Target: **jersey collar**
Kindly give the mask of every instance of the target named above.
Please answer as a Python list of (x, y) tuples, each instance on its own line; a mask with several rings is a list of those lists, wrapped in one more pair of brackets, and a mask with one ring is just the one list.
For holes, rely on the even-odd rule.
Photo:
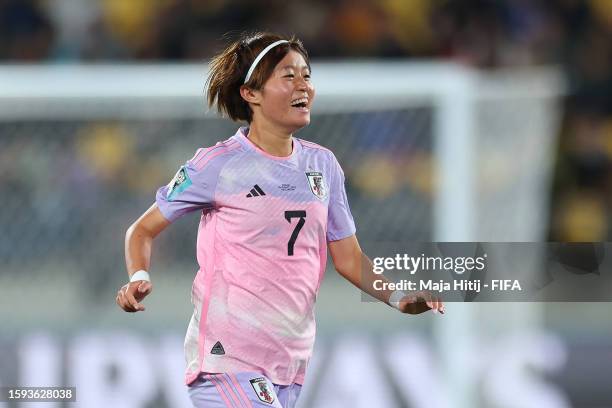
[(292, 143), (293, 147), (292, 152), (289, 156), (281, 157), (272, 155), (264, 151), (258, 147), (247, 137), (249, 128), (245, 126), (239, 128), (234, 136), (241, 144), (249, 150), (254, 152), (265, 157), (273, 160), (284, 161), (294, 161), (298, 155), (302, 147), (298, 139), (292, 136)]

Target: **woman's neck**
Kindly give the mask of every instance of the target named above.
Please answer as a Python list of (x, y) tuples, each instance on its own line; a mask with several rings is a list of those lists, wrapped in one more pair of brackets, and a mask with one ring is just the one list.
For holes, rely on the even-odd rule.
[(292, 135), (274, 128), (265, 124), (258, 124), (253, 121), (249, 127), (249, 132), (247, 136), (252, 143), (268, 154), (279, 157), (286, 157), (292, 155)]

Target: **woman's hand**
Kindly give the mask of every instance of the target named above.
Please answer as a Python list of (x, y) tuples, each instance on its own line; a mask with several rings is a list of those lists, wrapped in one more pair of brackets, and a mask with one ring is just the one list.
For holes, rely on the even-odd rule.
[(117, 305), (126, 312), (130, 312), (132, 313), (145, 310), (145, 307), (138, 302), (142, 301), (152, 290), (152, 286), (151, 282), (142, 280), (131, 282), (125, 285), (117, 292), (116, 301)]
[(399, 301), (399, 309), (402, 313), (413, 314), (419, 314), (431, 310), (435, 313), (439, 312), (444, 315), (445, 311), (445, 307), (441, 299), (427, 291), (418, 291), (409, 293)]

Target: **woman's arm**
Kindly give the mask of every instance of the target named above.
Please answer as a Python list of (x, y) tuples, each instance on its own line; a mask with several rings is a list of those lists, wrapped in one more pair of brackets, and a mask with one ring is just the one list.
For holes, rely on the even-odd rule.
[[(126, 265), (129, 277), (130, 277), (137, 271), (141, 270), (148, 271), (150, 264), (152, 243), (154, 238), (167, 227), (170, 223), (162, 214), (157, 205), (153, 204), (145, 213), (128, 228), (125, 239), (125, 253)], [(134, 312), (146, 310), (139, 302), (152, 291), (152, 286), (151, 282), (143, 280), (138, 280), (125, 285), (117, 292), (116, 302), (125, 312)]]
[[(364, 292), (385, 303), (390, 304), (389, 299), (393, 291), (391, 290), (375, 290), (373, 285), (375, 280), (389, 281), (384, 276), (373, 272), (373, 265), (371, 261), (362, 251), (355, 235), (351, 236), (341, 240), (329, 242), (328, 246), (335, 267), (339, 274), (349, 281)], [(420, 291), (408, 293), (399, 302), (398, 308), (402, 313), (419, 314), (431, 309), (435, 312), (439, 311), (444, 313), (444, 306), (441, 300), (427, 292)]]
[(125, 251), (126, 265), (129, 276), (139, 270), (148, 270), (150, 265), (151, 252), (152, 242), (155, 237), (167, 227), (170, 223), (162, 214), (157, 205), (153, 204), (145, 213), (128, 228), (125, 239)]

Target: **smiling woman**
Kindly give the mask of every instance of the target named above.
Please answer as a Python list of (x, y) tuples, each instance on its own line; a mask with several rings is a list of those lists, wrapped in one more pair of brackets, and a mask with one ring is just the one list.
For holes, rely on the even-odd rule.
[(243, 98), (242, 88), (254, 91), (262, 91), (266, 80), (274, 78), (283, 78), (288, 82), (292, 82), (299, 76), (303, 76), (310, 83), (310, 63), (308, 54), (300, 40), (295, 38), (285, 39), (275, 34), (254, 34), (243, 38), (231, 44), (222, 52), (210, 61), (210, 74), (207, 82), (208, 102), (210, 106), (216, 105), (221, 113), (236, 121), (241, 120), (251, 123), (254, 115), (249, 102)]
[(386, 279), (373, 272), (372, 262), (362, 253), (355, 235), (356, 230), (344, 187), (344, 174), (333, 153), (322, 146), (294, 137), (293, 133), (310, 123), (310, 110), (316, 93), (311, 80), (308, 54), (298, 39), (263, 33), (246, 36), (234, 42), (212, 60), (208, 83), (208, 103), (234, 120), (248, 122), (234, 136), (211, 147), (199, 149), (179, 170), (172, 181), (158, 190), (155, 204), (130, 227), (126, 235), (126, 260), (130, 281), (117, 293), (117, 303), (124, 311), (133, 312), (145, 310), (139, 302), (153, 290), (148, 273), (153, 239), (176, 219), (191, 211), (201, 210), (197, 247), (198, 271), (191, 290), (194, 309), (185, 340), (187, 366), (185, 379), (194, 407), (260, 407), (293, 408), (298, 398), (312, 352), (315, 334), (314, 303), (325, 271), (328, 248), (338, 272), (357, 287), (405, 313), (420, 313), (430, 309), (443, 311), (442, 303), (426, 294), (409, 296), (400, 291), (376, 290), (372, 282)]

